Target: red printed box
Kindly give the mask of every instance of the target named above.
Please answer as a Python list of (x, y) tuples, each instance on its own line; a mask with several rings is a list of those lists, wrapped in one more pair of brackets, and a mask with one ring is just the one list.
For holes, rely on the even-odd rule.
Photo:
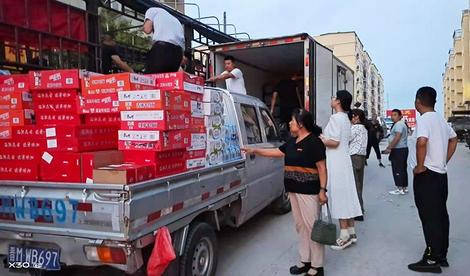
[(34, 162), (39, 163), (40, 156), (40, 152), (39, 149), (37, 149), (26, 151), (21, 151), (14, 149), (3, 149), (0, 153), (0, 162), (10, 161), (21, 162), (25, 161), (28, 162)]
[(201, 77), (188, 74), (184, 72), (172, 72), (172, 73), (150, 74), (156, 81), (156, 85), (158, 89), (167, 90), (177, 90), (198, 93), (202, 94), (204, 90), (204, 86), (205, 80)]
[(41, 180), (45, 181), (68, 182), (81, 182), (81, 156), (79, 153), (61, 152), (54, 152), (44, 151), (41, 157), (40, 168), (40, 172)]
[(87, 114), (92, 114), (115, 113), (119, 113), (119, 104), (117, 92), (113, 94), (96, 95), (84, 97), (82, 100), (82, 105), (80, 113)]
[(39, 178), (39, 174), (37, 162), (13, 161), (11, 162), (4, 162), (0, 163), (0, 180), (29, 181), (37, 181)]
[(130, 184), (142, 181), (148, 180), (149, 174), (149, 167), (152, 165), (121, 164), (116, 165), (110, 165), (93, 170), (93, 178), (95, 183), (102, 184)]
[(95, 151), (117, 149), (118, 143), (116, 137), (100, 137), (99, 139), (93, 138), (84, 139), (68, 138), (59, 138), (55, 137), (46, 140), (46, 149), (50, 151), (65, 151), (76, 152)]
[(82, 118), (80, 114), (57, 112), (58, 113), (50, 112), (42, 112), (44, 113), (36, 114), (36, 121), (37, 125), (43, 126), (54, 125), (80, 125), (82, 122)]
[[(167, 162), (173, 160), (184, 160), (186, 156), (186, 150), (164, 151), (165, 152), (145, 151), (139, 151), (127, 150), (123, 151), (124, 157), (125, 162), (132, 162), (138, 164), (152, 163), (157, 164), (164, 162)], [(205, 152), (204, 150), (203, 156), (205, 156)]]
[(0, 93), (20, 92), (29, 91), (29, 75), (27, 74), (14, 74), (16, 75), (12, 75), (0, 76)]
[(190, 159), (186, 160), (186, 166), (187, 170), (194, 170), (199, 168), (203, 168), (205, 167), (207, 162), (205, 157), (200, 158)]
[(92, 126), (96, 125), (100, 126), (105, 125), (117, 125), (119, 126), (121, 121), (120, 119), (120, 115), (121, 114), (118, 113), (114, 114), (88, 114), (84, 115), (85, 119), (85, 124), (88, 125)]
[(191, 117), (190, 123), (190, 127), (191, 129), (195, 129), (200, 130), (200, 129), (205, 130), (205, 119), (203, 118), (195, 117)]
[(159, 131), (135, 131), (119, 130), (119, 150), (141, 150), (160, 151), (164, 151), (180, 149), (184, 149), (189, 146), (190, 134), (188, 131), (169, 131), (165, 132)]
[(32, 101), (32, 97), (30, 93), (28, 92), (11, 92), (7, 93), (1, 93), (0, 96), (0, 110), (10, 110), (14, 109), (18, 110), (25, 109), (32, 109), (33, 106)]
[(205, 158), (206, 156), (206, 151), (205, 149), (203, 150), (190, 150), (185, 153), (185, 158), (189, 160), (190, 159)]
[(77, 97), (73, 100), (62, 102), (43, 102), (39, 101), (35, 106), (35, 110), (37, 114), (44, 113), (53, 113), (57, 112), (68, 113), (73, 113), (78, 114), (80, 109), (80, 99)]
[(82, 182), (89, 183), (93, 183), (93, 170), (98, 168), (112, 164), (119, 164), (123, 162), (123, 156), (122, 152), (115, 150), (106, 150), (108, 151), (85, 152), (81, 154), (82, 178)]
[(9, 140), (0, 140), (0, 148), (3, 152), (3, 150), (13, 149), (11, 150), (28, 151), (38, 149), (45, 149), (46, 145), (45, 144), (45, 140), (22, 141), (19, 141), (11, 139)]
[(18, 110), (0, 111), (0, 127), (4, 127), (21, 126), (29, 124), (32, 124), (32, 117), (34, 113), (33, 110), (27, 109), (25, 110)]
[(92, 76), (92, 77), (83, 79), (82, 84), (82, 91), (83, 95), (111, 94), (121, 91), (153, 89), (155, 88), (155, 79), (151, 77), (143, 75), (132, 73), (118, 73), (120, 74), (115, 74), (99, 76)]
[(0, 139), (11, 139), (12, 137), (12, 128), (10, 127), (0, 127)]
[(171, 161), (154, 164), (155, 172), (156, 177), (160, 177), (172, 175), (180, 173), (187, 171), (186, 164), (186, 160), (182, 159), (180, 160), (173, 160)]
[(170, 110), (187, 111), (191, 111), (191, 102), (189, 93), (179, 92), (166, 91), (154, 90), (143, 90), (141, 91), (125, 91), (119, 92), (119, 108), (121, 111), (138, 110)]
[(88, 139), (97, 138), (105, 136), (106, 137), (114, 137), (117, 141), (117, 134), (120, 127), (113, 125), (91, 126), (83, 125), (78, 126), (67, 126), (51, 127), (45, 128), (45, 132), (42, 138), (47, 138), (56, 137), (65, 138)]
[(29, 73), (29, 81), (31, 90), (38, 90), (61, 89), (80, 89), (80, 71), (77, 69), (69, 69), (67, 70), (53, 70), (31, 71)]
[(190, 122), (190, 116), (189, 112), (175, 111), (168, 111), (156, 110), (152, 111), (121, 111), (121, 130), (167, 130), (188, 129)]
[(29, 126), (16, 126), (12, 127), (12, 139), (17, 140), (25, 140), (34, 141), (38, 139), (43, 139), (45, 136), (45, 129), (46, 128), (38, 126), (33, 125)]
[(58, 102), (59, 103), (74, 103), (77, 101), (79, 94), (76, 90), (40, 90), (42, 91), (37, 91), (33, 92), (33, 101), (35, 104), (44, 103)]

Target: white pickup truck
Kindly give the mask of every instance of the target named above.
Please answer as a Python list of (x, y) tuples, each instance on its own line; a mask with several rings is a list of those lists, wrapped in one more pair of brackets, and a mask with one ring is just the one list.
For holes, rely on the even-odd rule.
[[(5, 267), (12, 272), (28, 270), (32, 274), (41, 274), (48, 270), (57, 270), (70, 266), (89, 267), (107, 265), (123, 271), (127, 274), (145, 274), (145, 264), (153, 247), (154, 233), (164, 225), (170, 229), (177, 257), (167, 270), (167, 275), (215, 275), (217, 262), (217, 241), (215, 232), (225, 226), (238, 227), (270, 204), (278, 214), (290, 212), (290, 205), (283, 188), (283, 160), (251, 156), (213, 167), (130, 185), (106, 184), (84, 184), (7, 181), (0, 181), (0, 254), (4, 260)], [(266, 106), (258, 99), (250, 96), (236, 95), (217, 88), (205, 88), (223, 91), (225, 111), (236, 114), (236, 126), (243, 145), (263, 147), (276, 147), (280, 143), (278, 130)]]

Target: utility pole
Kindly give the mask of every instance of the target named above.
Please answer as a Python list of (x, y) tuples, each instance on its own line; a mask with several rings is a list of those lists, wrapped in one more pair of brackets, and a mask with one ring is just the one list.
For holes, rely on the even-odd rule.
[(227, 18), (226, 13), (224, 10), (223, 17), (223, 32), (226, 33), (227, 33), (227, 29), (226, 31), (227, 25)]

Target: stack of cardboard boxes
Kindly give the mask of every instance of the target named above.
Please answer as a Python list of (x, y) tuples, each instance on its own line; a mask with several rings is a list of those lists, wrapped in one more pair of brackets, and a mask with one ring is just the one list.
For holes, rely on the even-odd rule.
[(224, 149), (225, 133), (224, 108), (223, 99), (222, 93), (216, 90), (210, 89), (206, 89), (203, 96), (204, 106), (205, 124), (207, 128), (207, 148), (206, 157), (209, 165), (216, 165), (222, 163), (224, 160), (223, 153)]

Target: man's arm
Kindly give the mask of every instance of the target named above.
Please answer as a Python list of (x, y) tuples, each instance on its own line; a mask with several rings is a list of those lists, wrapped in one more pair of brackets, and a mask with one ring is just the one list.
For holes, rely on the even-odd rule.
[(129, 72), (133, 73), (135, 71), (125, 62), (117, 55), (112, 55), (111, 57), (114, 63), (122, 70), (126, 72)]
[(144, 33), (149, 34), (153, 32), (153, 22), (151, 20), (147, 19), (146, 19), (143, 25), (142, 30)]
[(271, 110), (270, 109), (271, 113), (272, 114), (273, 114), (276, 103), (278, 96), (278, 92), (276, 91), (274, 91), (272, 96), (271, 103), (271, 108), (270, 106)]
[(225, 80), (231, 78), (235, 78), (235, 76), (231, 73), (223, 73), (223, 74), (209, 78), (208, 81), (215, 82)]
[(456, 137), (452, 137), (454, 138), (449, 139), (448, 145), (447, 156), (447, 161), (448, 163), (451, 159), (456, 150), (457, 145), (458, 141), (458, 138)]
[(417, 174), (424, 172), (426, 169), (424, 165), (425, 157), (426, 157), (427, 147), (428, 138), (423, 137), (419, 137), (417, 140), (416, 145), (416, 151), (417, 165), (415, 169), (414, 168), (414, 173)]
[(388, 144), (390, 145), (388, 145), (386, 150), (389, 151), (392, 149), (397, 145), (400, 140), (402, 135), (401, 133), (397, 133), (393, 140)]

